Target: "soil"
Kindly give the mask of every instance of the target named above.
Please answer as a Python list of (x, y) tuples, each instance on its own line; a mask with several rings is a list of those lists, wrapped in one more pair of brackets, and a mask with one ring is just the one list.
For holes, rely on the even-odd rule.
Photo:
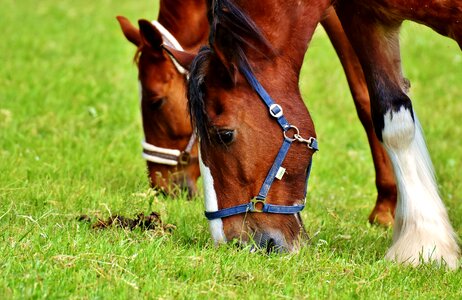
[(139, 213), (135, 218), (129, 218), (121, 215), (117, 215), (111, 216), (106, 219), (97, 218), (97, 220), (93, 224), (89, 215), (81, 215), (77, 217), (77, 220), (83, 222), (92, 223), (91, 227), (94, 229), (106, 229), (112, 227), (119, 227), (131, 230), (138, 228), (142, 230), (158, 230), (160, 229), (168, 232), (172, 232), (176, 227), (171, 224), (163, 224), (159, 213), (155, 212), (152, 212), (148, 215), (144, 215), (143, 213)]

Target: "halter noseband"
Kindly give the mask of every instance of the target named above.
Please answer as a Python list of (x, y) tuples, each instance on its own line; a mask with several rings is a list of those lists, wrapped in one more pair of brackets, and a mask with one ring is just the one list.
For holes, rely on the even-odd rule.
[(176, 149), (164, 148), (153, 145), (143, 140), (141, 143), (143, 148), (142, 157), (146, 160), (154, 163), (173, 166), (177, 166), (179, 164), (184, 166), (189, 164), (191, 160), (191, 151), (194, 144), (196, 140), (196, 136), (194, 132), (190, 138), (186, 147), (185, 150), (181, 151)]
[[(276, 119), (283, 131), (284, 138), (283, 143), (269, 171), (257, 196), (248, 203), (218, 210), (211, 212), (205, 211), (205, 215), (208, 220), (217, 219), (250, 212), (255, 213), (261, 212), (279, 214), (296, 214), (304, 209), (305, 204), (289, 206), (270, 204), (266, 203), (266, 199), (270, 188), (275, 178), (282, 179), (286, 169), (281, 166), (293, 141), (297, 141), (306, 144), (309, 149), (318, 150), (318, 145), (317, 141), (313, 136), (306, 139), (302, 138), (297, 127), (290, 124), (284, 116), (282, 107), (273, 100), (256, 78), (247, 63), (240, 65), (240, 71), (245, 77), (250, 85), (256, 92), (267, 107), (271, 116)], [(307, 172), (306, 184), (308, 183), (311, 167), (311, 161), (310, 161)], [(290, 130), (295, 132), (292, 137), (287, 136)]]
[[(196, 140), (196, 134), (193, 132), (184, 151), (181, 151), (176, 149), (164, 148), (153, 145), (143, 140), (141, 143), (143, 148), (142, 157), (146, 160), (154, 163), (172, 166), (176, 166), (179, 164), (184, 166), (190, 164), (191, 156), (190, 154)], [(163, 43), (177, 50), (183, 51), (181, 44), (177, 40), (166, 28), (157, 21), (153, 19), (152, 23), (161, 34), (163, 39)], [(167, 52), (179, 73), (188, 76), (188, 71), (181, 66), (176, 60), (172, 58), (170, 53)]]

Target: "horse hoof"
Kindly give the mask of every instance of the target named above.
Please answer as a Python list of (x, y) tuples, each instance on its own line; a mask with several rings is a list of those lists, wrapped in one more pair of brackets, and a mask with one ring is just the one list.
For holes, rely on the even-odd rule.
[(390, 227), (393, 226), (394, 222), (394, 216), (390, 208), (381, 206), (382, 207), (375, 207), (374, 209), (369, 216), (369, 222), (373, 225), (377, 225), (386, 227)]

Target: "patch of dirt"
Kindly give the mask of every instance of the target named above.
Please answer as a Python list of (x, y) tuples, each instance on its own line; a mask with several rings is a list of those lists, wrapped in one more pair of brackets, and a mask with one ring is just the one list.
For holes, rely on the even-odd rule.
[(120, 227), (126, 229), (133, 230), (139, 228), (142, 230), (162, 230), (171, 233), (176, 227), (172, 224), (164, 224), (161, 219), (159, 213), (155, 212), (152, 212), (148, 215), (144, 215), (143, 213), (139, 213), (135, 218), (129, 218), (121, 215), (117, 215), (111, 216), (106, 219), (102, 219), (98, 218), (93, 224), (91, 218), (87, 215), (81, 215), (77, 217), (77, 220), (83, 222), (92, 223), (92, 229), (106, 229), (112, 227)]

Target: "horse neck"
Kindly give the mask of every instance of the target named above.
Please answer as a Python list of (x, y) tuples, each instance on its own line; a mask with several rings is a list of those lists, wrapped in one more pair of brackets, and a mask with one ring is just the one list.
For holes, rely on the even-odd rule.
[(205, 0), (160, 0), (160, 6), (158, 20), (179, 42), (186, 51), (197, 51), (200, 46), (201, 45), (206, 43), (208, 36), (208, 29), (209, 29), (206, 12), (207, 14)]
[[(282, 3), (279, 1), (266, 1), (264, 11), (258, 1), (249, 1), (241, 0), (234, 2), (248, 14), (261, 30), (275, 50), (276, 55), (275, 59), (268, 59), (252, 49), (247, 49), (246, 53), (253, 66), (257, 66), (260, 70), (265, 68), (265, 65), (270, 68), (278, 68), (277, 72), (281, 74), (291, 74), (292, 79), (285, 76), (278, 76), (282, 80), (289, 80), (293, 81), (293, 76), (296, 76), (297, 82), (301, 67), (303, 63), (304, 56), (313, 33), (331, 1), (327, 0), (300, 1), (296, 0), (287, 0)], [(261, 70), (262, 75), (271, 73)]]

